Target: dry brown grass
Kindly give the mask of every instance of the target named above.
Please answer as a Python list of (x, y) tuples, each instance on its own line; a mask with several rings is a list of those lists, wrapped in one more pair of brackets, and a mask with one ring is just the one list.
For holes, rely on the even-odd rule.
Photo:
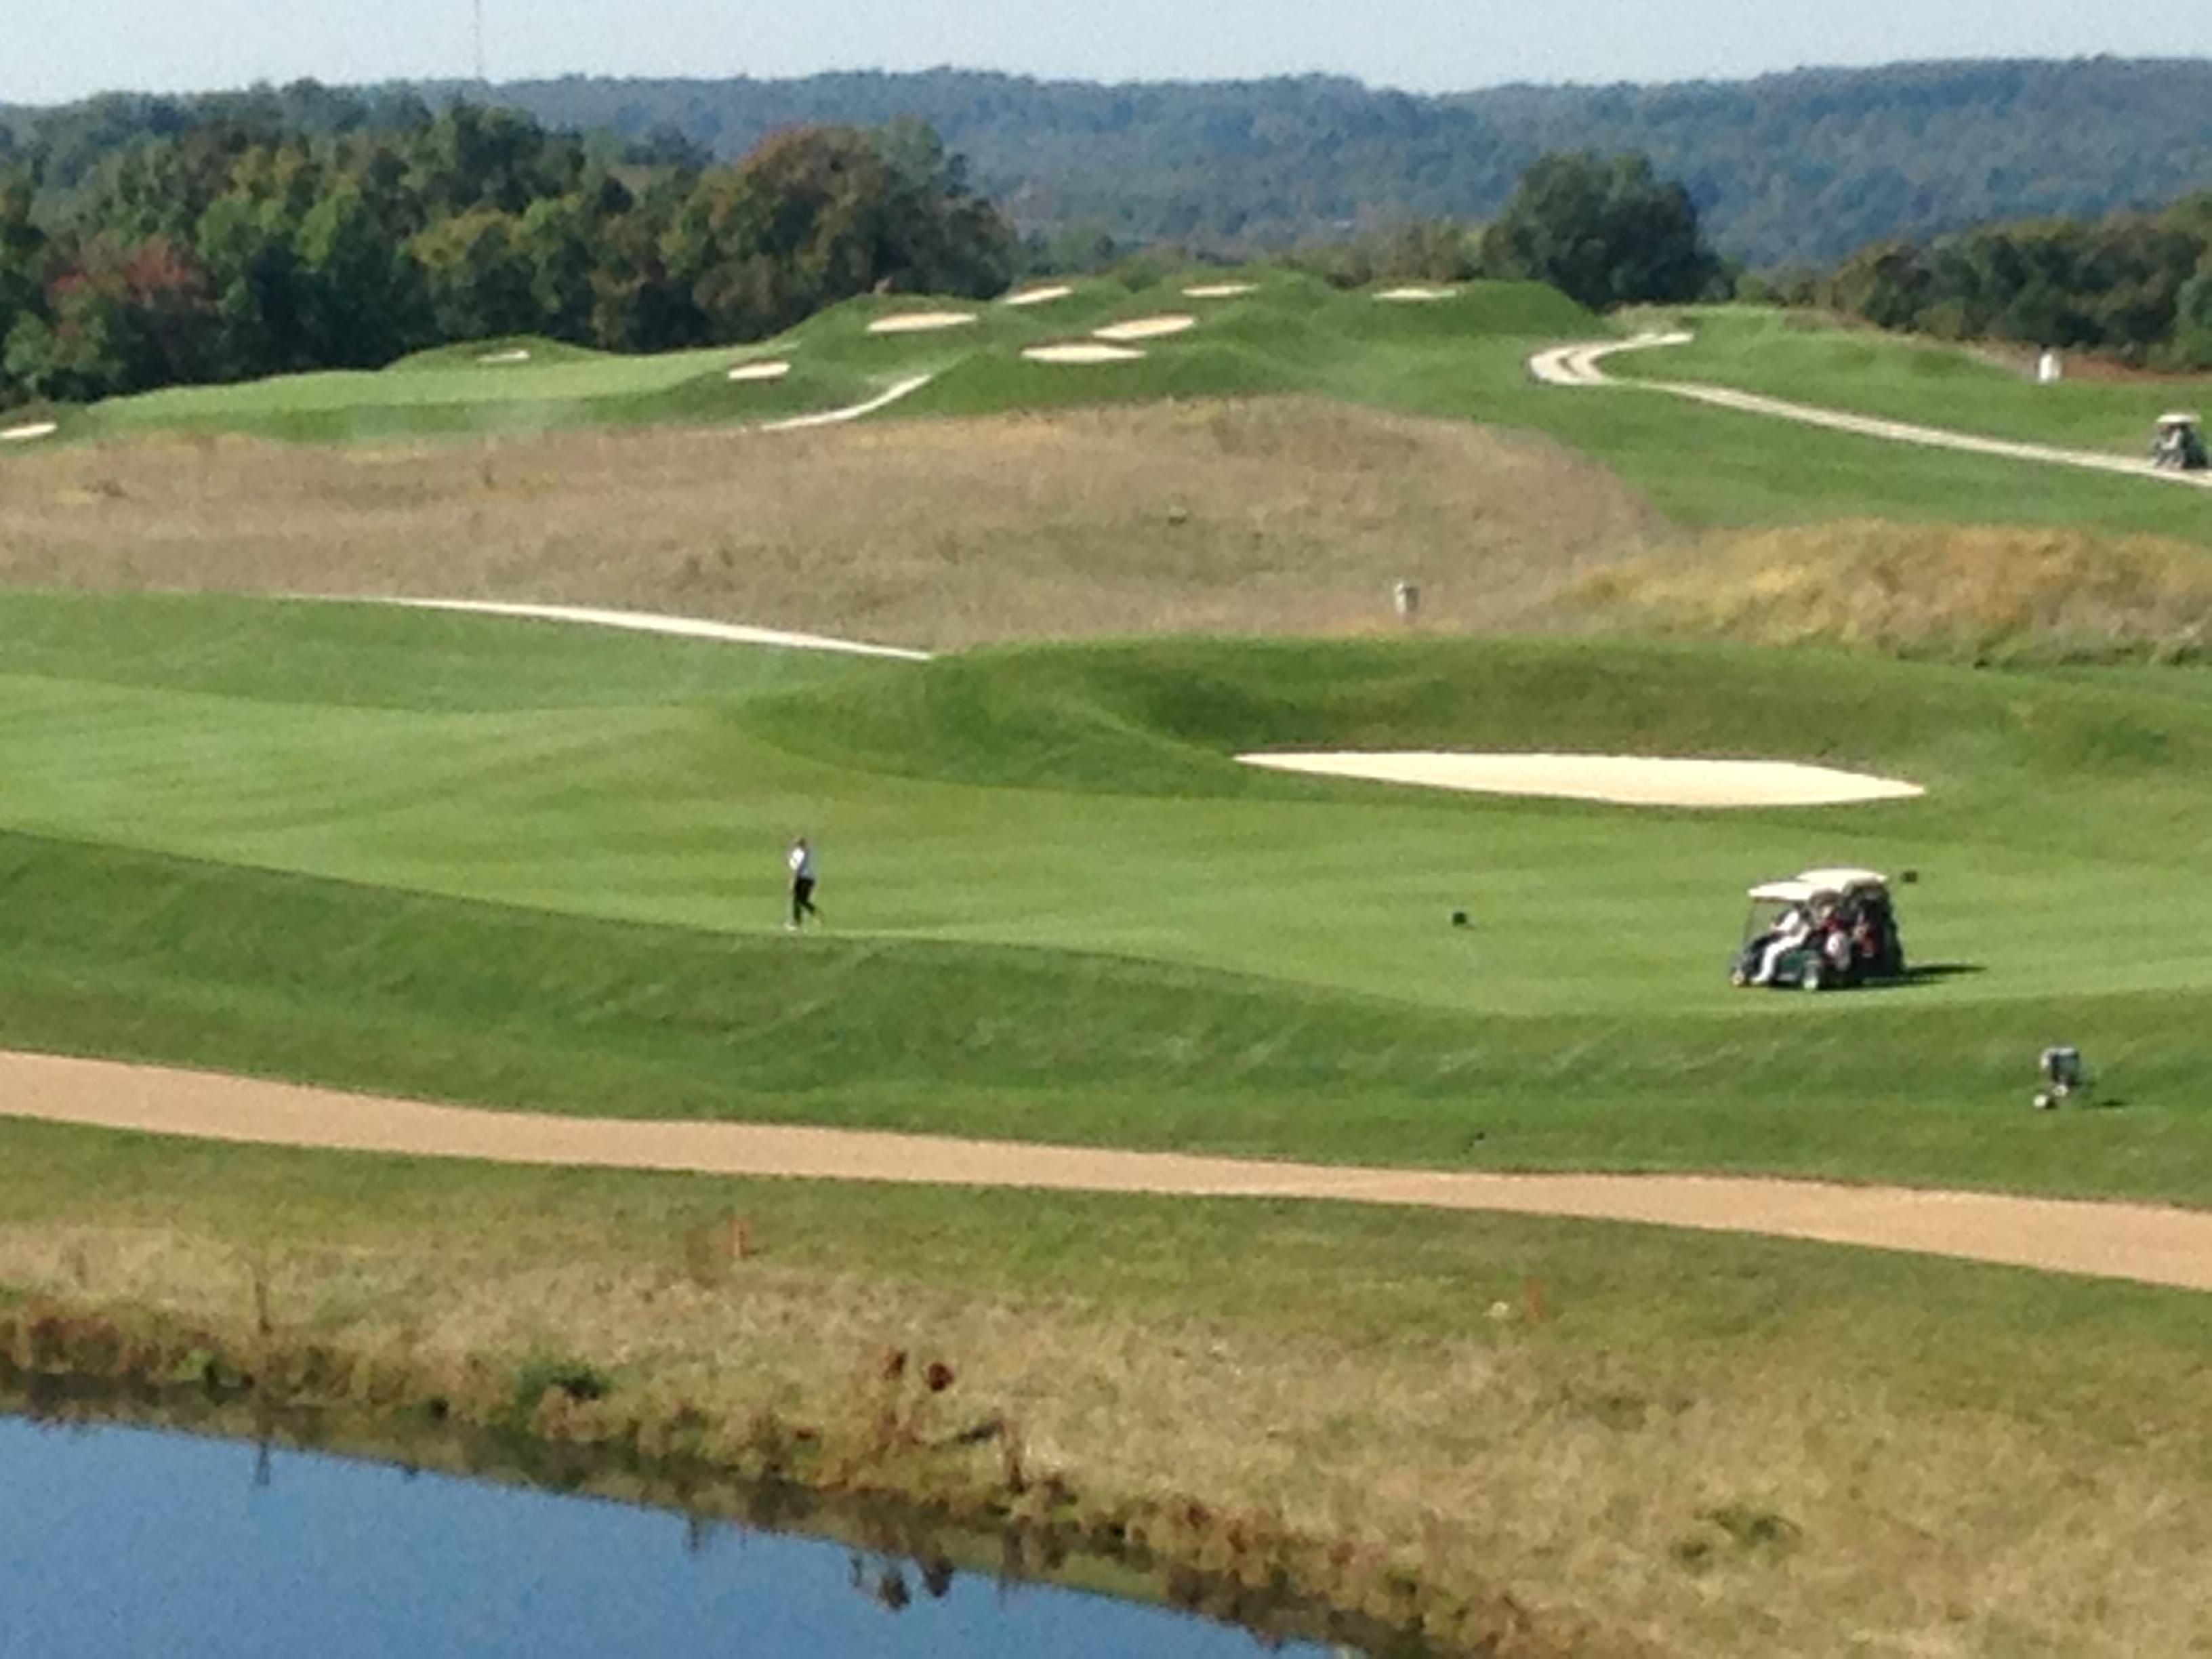
[(556, 434), (483, 443), (316, 450), (236, 439), (143, 441), (12, 459), (0, 475), (0, 583), (20, 586), (410, 595), (629, 605), (947, 648), (993, 641), (1174, 631), (1328, 632), (1386, 627), (1395, 581), (1419, 581), (1429, 624), (1452, 630), (1511, 626), (1556, 584), (1645, 550), (1665, 527), (1610, 473), (1542, 440), (1310, 400), (1270, 399), (872, 426), (806, 434), (649, 431)]
[[(617, 1379), (606, 1403), (560, 1404), (563, 1432), (584, 1431), (595, 1412), (666, 1422), (705, 1413), (708, 1451), (737, 1454), (766, 1409), (804, 1423), (865, 1409), (886, 1350), (950, 1361), (959, 1376), (932, 1423), (942, 1431), (988, 1413), (1016, 1425), (1030, 1476), (1057, 1471), (1089, 1498), (1199, 1493), (1216, 1512), (1270, 1512), (1306, 1534), (1352, 1540), (1378, 1574), (1394, 1565), (1474, 1601), (1504, 1589), (1536, 1609), (1534, 1653), (1570, 1635), (1578, 1653), (2152, 1656), (2201, 1653), (2212, 1632), (2212, 1510), (2199, 1478), (2160, 1451), (1966, 1408), (1899, 1407), (1817, 1367), (1682, 1348), (1594, 1354), (1513, 1317), (1453, 1340), (1358, 1345), (1221, 1319), (1147, 1319), (1060, 1297), (992, 1297), (704, 1254), (674, 1238), (659, 1261), (579, 1245), (549, 1261), (481, 1234), (270, 1250), (265, 1303), (280, 1333), (464, 1379), (551, 1354), (582, 1362)], [(253, 1340), (255, 1268), (234, 1243), (178, 1230), (73, 1227), (0, 1231), (0, 1283), (65, 1298), (164, 1308)]]
[(2201, 655), (2212, 635), (2212, 559), (2191, 545), (2148, 537), (2116, 537), (2081, 529), (1923, 526), (1863, 521), (1724, 535), (1595, 573), (1570, 584), (1555, 616), (1618, 630), (1787, 645), (1811, 641), (1880, 653), (1979, 659), (2186, 660)]

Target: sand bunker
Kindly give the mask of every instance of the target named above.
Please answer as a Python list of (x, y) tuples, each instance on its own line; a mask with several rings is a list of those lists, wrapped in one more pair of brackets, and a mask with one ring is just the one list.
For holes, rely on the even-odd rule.
[(1633, 805), (1704, 808), (1743, 808), (1840, 805), (1917, 798), (1926, 792), (1908, 782), (1791, 762), (1686, 759), (1548, 754), (1480, 754), (1431, 751), (1246, 754), (1237, 757), (1243, 763), (1277, 770), (1504, 795), (1553, 798)]
[(939, 311), (907, 313), (880, 318), (868, 325), (868, 333), (878, 335), (891, 335), (931, 331), (962, 327), (975, 324), (980, 319), (974, 313)]
[(1427, 286), (1395, 288), (1376, 293), (1374, 296), (1377, 301), (1389, 302), (1422, 302), (1444, 301), (1455, 297), (1455, 289)]
[(1093, 331), (1094, 337), (1111, 342), (1123, 342), (1156, 338), (1182, 333), (1195, 327), (1198, 320), (1188, 314), (1168, 314), (1133, 319), (1101, 327)]
[(1024, 349), (1021, 355), (1024, 359), (1042, 363), (1071, 365), (1101, 364), (1142, 360), (1146, 354), (1142, 350), (1097, 342), (1038, 346)]
[(526, 349), (515, 349), (481, 355), (477, 359), (479, 364), (498, 366), (526, 363), (531, 360), (532, 353)]
[(790, 374), (791, 365), (787, 360), (743, 363), (729, 369), (728, 379), (733, 382), (761, 382), (781, 380)]
[(0, 442), (27, 442), (51, 436), (58, 431), (58, 423), (51, 422), (44, 422), (21, 425), (0, 431)]
[(1004, 296), (1001, 304), (1018, 307), (1045, 304), (1071, 296), (1075, 291), (1072, 286), (1057, 285), (1028, 289)]
[(1229, 283), (1187, 287), (1182, 291), (1185, 297), (1201, 300), (1220, 300), (1238, 297), (1255, 292), (1257, 285), (1250, 283)]

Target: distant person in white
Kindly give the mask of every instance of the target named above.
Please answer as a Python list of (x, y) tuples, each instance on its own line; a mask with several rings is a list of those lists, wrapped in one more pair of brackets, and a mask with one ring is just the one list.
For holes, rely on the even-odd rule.
[(2040, 384), (2049, 385), (2060, 383), (2063, 378), (2063, 364), (2060, 355), (2054, 349), (2046, 349), (2041, 355), (2038, 366), (2038, 380)]
[(787, 925), (787, 931), (799, 931), (805, 918), (811, 916), (819, 921), (819, 913), (811, 898), (816, 887), (816, 866), (809, 840), (802, 836), (793, 841), (787, 860), (790, 876), (790, 915)]
[(1802, 906), (1792, 906), (1769, 937), (1760, 964), (1751, 982), (1761, 986), (1772, 983), (1784, 957), (1808, 941), (1813, 931), (1813, 917)]

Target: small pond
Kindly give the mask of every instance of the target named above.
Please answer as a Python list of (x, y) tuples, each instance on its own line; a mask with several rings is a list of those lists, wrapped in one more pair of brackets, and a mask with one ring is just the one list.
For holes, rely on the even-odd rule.
[(1249, 1659), (1266, 1652), (1320, 1659), (1323, 1648), (1268, 1644), (1251, 1634), (1133, 1603), (855, 1553), (843, 1545), (694, 1521), (678, 1514), (406, 1471), (403, 1468), (144, 1430), (58, 1428), (0, 1417), (0, 1659), (301, 1656), (485, 1659), (489, 1656), (744, 1656), (744, 1659), (914, 1659), (914, 1656), (1067, 1656), (1071, 1659)]

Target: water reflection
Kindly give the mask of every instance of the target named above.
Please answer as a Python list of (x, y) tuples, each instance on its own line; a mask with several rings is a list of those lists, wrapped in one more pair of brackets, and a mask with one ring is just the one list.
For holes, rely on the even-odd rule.
[(70, 1659), (74, 1656), (745, 1656), (745, 1659), (1065, 1655), (1075, 1659), (1248, 1659), (1263, 1650), (1321, 1659), (1322, 1648), (1268, 1644), (1249, 1634), (1103, 1597), (961, 1573), (945, 1559), (908, 1559), (595, 1499), (565, 1498), (306, 1454), (140, 1430), (62, 1429), (0, 1419), (0, 1659)]

